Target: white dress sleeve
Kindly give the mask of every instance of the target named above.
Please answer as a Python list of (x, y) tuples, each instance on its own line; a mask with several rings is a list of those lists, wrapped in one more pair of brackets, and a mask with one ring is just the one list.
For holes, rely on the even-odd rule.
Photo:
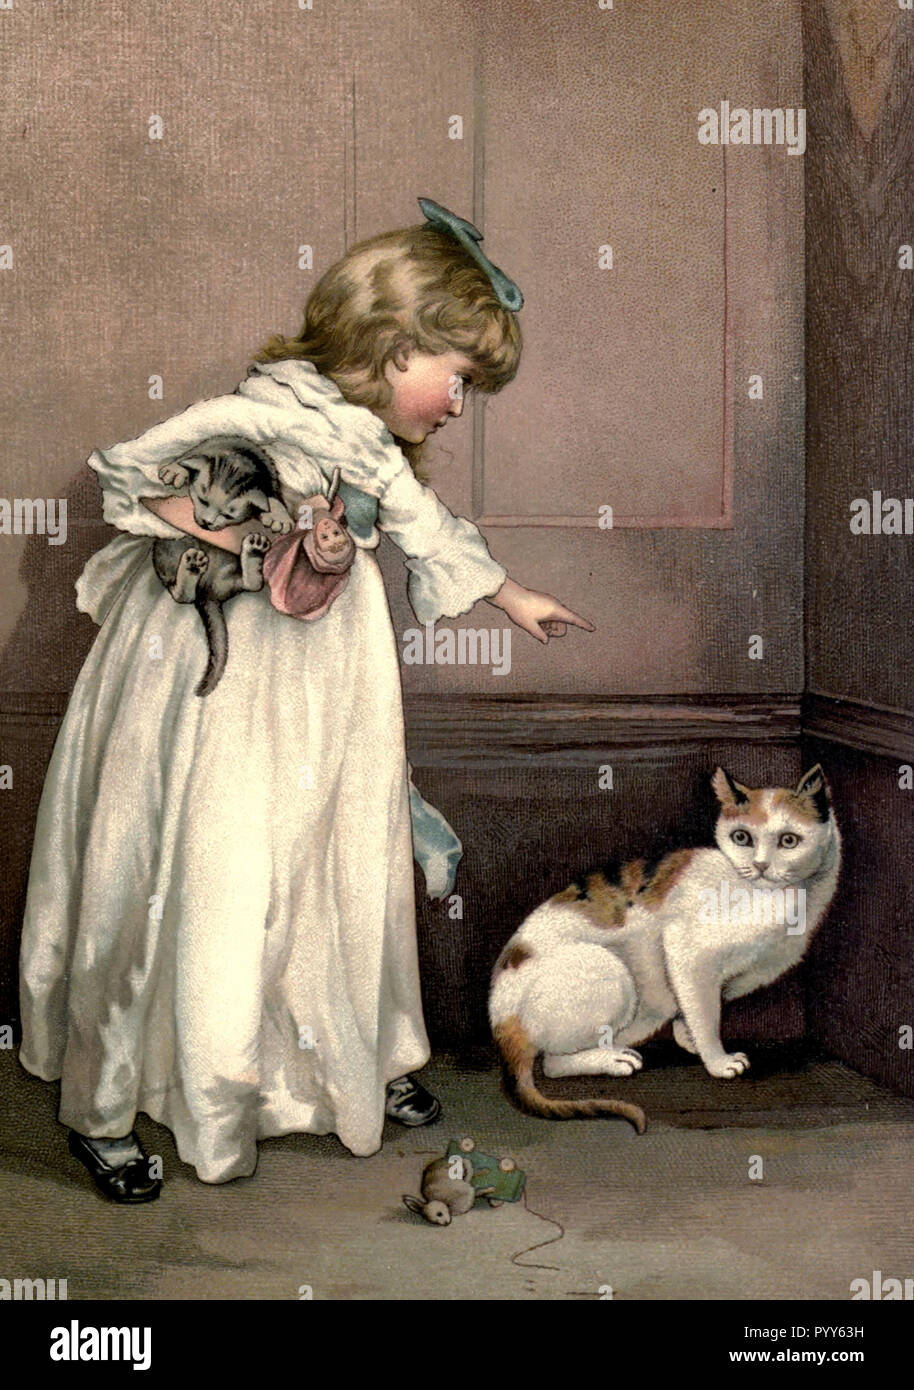
[(506, 581), (507, 571), (491, 557), (485, 541), (477, 527), (468, 520), (453, 515), (429, 488), (420, 483), (404, 457), (403, 464), (388, 481), (379, 499), (378, 525), (404, 552), (409, 573), (408, 597), (419, 622), (434, 622), (443, 617), (455, 617), (468, 611), (480, 599), (494, 596)]

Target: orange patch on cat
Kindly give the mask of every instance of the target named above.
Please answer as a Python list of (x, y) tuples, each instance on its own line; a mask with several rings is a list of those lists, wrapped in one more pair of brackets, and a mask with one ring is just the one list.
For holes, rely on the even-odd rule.
[(724, 802), (721, 807), (721, 814), (724, 818), (738, 820), (751, 824), (761, 825), (765, 823), (768, 818), (768, 812), (765, 808), (764, 797), (764, 792), (760, 790), (753, 790), (748, 792), (747, 800), (738, 804), (732, 801)]
[(587, 883), (587, 898), (578, 904), (599, 928), (615, 928), (623, 925), (629, 900), (625, 892), (617, 885), (609, 883), (602, 873), (597, 872), (589, 876)]
[(507, 1070), (515, 1079), (519, 1074), (532, 1079), (532, 1065), (536, 1055), (536, 1050), (532, 1045), (518, 1015), (513, 1014), (506, 1019), (496, 1024), (493, 1029), (493, 1036)]
[(633, 906), (636, 899), (648, 909), (653, 909), (661, 904), (685, 871), (695, 852), (692, 848), (671, 852), (663, 858), (649, 879), (645, 879), (646, 860), (642, 858), (625, 862), (619, 870), (619, 884), (609, 882), (601, 870), (590, 873), (586, 879), (586, 894), (583, 898), (577, 882), (553, 896), (552, 901), (574, 903), (598, 928), (618, 928), (624, 926), (628, 909)]
[(575, 883), (555, 897), (556, 901), (574, 902), (590, 919), (593, 924), (601, 928), (618, 928), (624, 926), (628, 909), (637, 901), (651, 911), (659, 906), (685, 872), (695, 852), (692, 848), (667, 854), (660, 862), (650, 879), (645, 879), (646, 860), (642, 859), (628, 861), (620, 868), (620, 884), (610, 883), (600, 871), (588, 875), (586, 882), (586, 897), (582, 899)]
[(643, 858), (625, 862), (620, 872), (620, 886), (629, 899), (633, 899), (643, 886), (644, 882), (644, 870), (646, 862)]
[(581, 880), (574, 881), (565, 889), (553, 895), (549, 902), (573, 904), (589, 915), (596, 926), (619, 926), (623, 924), (626, 907), (630, 904), (628, 896), (618, 885), (609, 883), (604, 874), (598, 870), (587, 875), (583, 897), (580, 886)]
[(527, 946), (521, 943), (505, 946), (495, 966), (496, 970), (516, 969), (533, 956), (533, 951)]
[(645, 907), (652, 909), (660, 905), (686, 870), (695, 853), (694, 849), (684, 849), (670, 853), (663, 858), (653, 876), (641, 895), (641, 901)]
[(814, 802), (811, 798), (785, 789), (779, 789), (774, 792), (772, 800), (772, 809), (782, 806), (786, 806), (799, 818), (813, 825), (820, 823)]

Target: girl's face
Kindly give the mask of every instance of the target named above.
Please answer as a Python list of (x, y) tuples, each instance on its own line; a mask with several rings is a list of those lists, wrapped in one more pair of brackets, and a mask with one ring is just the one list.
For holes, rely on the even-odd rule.
[(421, 443), (430, 433), (444, 425), (450, 416), (458, 417), (462, 414), (464, 392), (473, 382), (474, 366), (471, 359), (461, 353), (426, 354), (410, 346), (403, 349), (386, 367), (384, 375), (393, 388), (391, 398), (386, 406), (374, 410), (394, 435), (411, 443)]

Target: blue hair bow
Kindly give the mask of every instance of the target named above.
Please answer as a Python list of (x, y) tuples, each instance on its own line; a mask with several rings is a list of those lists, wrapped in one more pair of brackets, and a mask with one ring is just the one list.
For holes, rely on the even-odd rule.
[(524, 300), (519, 287), (485, 256), (478, 244), (483, 239), (481, 234), (472, 224), (430, 199), (419, 197), (418, 202), (423, 215), (433, 225), (453, 235), (483, 270), (490, 280), (501, 305), (515, 313), (523, 306)]

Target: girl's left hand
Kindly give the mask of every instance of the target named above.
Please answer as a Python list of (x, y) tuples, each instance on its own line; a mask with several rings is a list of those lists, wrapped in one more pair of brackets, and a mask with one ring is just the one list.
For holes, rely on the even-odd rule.
[(503, 609), (514, 622), (537, 640), (547, 644), (551, 636), (564, 636), (568, 623), (591, 632), (595, 630), (594, 625), (565, 607), (557, 600), (551, 596), (527, 589), (508, 578), (490, 602)]

